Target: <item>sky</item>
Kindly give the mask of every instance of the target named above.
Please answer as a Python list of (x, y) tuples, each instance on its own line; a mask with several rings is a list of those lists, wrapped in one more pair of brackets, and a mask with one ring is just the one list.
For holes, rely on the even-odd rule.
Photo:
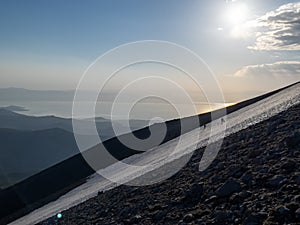
[(214, 73), (223, 90), (227, 102), (233, 102), (281, 87), (299, 80), (300, 76), (300, 1), (264, 0), (211, 0), (207, 1), (197, 0), (156, 0), (148, 1), (132, 0), (128, 1), (104, 0), (94, 0), (80, 1), (72, 0), (32, 1), (1, 0), (0, 5), (0, 74), (1, 80), (0, 87), (18, 87), (32, 89), (60, 89), (64, 90), (75, 89), (83, 73), (94, 60), (109, 50), (126, 43), (143, 40), (160, 40), (173, 42), (192, 50), (204, 60)]

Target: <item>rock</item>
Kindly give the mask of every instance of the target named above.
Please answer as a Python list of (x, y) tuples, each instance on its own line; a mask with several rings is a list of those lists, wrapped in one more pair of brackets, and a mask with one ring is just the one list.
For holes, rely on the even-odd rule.
[(269, 172), (269, 168), (264, 168), (266, 167), (262, 168), (258, 171), (258, 172), (262, 174), (265, 174)]
[(290, 209), (288, 209), (288, 208), (284, 206), (280, 206), (278, 209), (278, 213), (284, 216), (288, 215), (290, 213)]
[(237, 146), (235, 145), (230, 145), (227, 149), (227, 151), (230, 153), (238, 151), (237, 150)]
[(253, 194), (249, 191), (243, 191), (240, 193), (240, 197), (243, 199), (245, 199), (251, 196)]
[(199, 196), (201, 197), (203, 193), (203, 184), (201, 183), (202, 184), (196, 183), (198, 184), (193, 184), (190, 190), (187, 194), (187, 195), (191, 195), (193, 197), (199, 197)]
[(127, 207), (126, 207), (120, 211), (118, 215), (120, 217), (124, 217), (132, 215), (131, 214), (131, 208)]
[(244, 172), (244, 169), (239, 166), (234, 168), (233, 167), (231, 174), (230, 172), (230, 177), (238, 178), (242, 176)]
[(162, 220), (166, 215), (168, 213), (164, 210), (162, 211), (157, 212), (155, 216), (154, 217), (155, 220), (158, 221)]
[(300, 202), (300, 195), (296, 195), (293, 197), (293, 201), (298, 202)]
[(193, 184), (190, 189), (190, 190), (186, 192), (184, 199), (183, 197), (183, 202), (187, 203), (187, 204), (191, 203), (195, 203), (199, 202), (202, 196), (203, 192), (203, 184), (200, 184), (196, 183), (198, 184)]
[(259, 158), (256, 158), (252, 159), (253, 164), (257, 166), (260, 165), (262, 165), (264, 162), (264, 160), (258, 157)]
[(292, 135), (294, 136), (287, 137), (285, 140), (285, 142), (288, 148), (291, 149), (295, 148), (296, 147), (300, 144), (300, 133), (298, 132), (297, 132)]
[(253, 177), (252, 174), (251, 174), (248, 172), (244, 173), (245, 174), (241, 177), (241, 181), (247, 185), (248, 185), (248, 186), (252, 184)]
[(137, 215), (133, 217), (130, 221), (131, 224), (135, 224), (139, 223), (140, 220), (141, 222), (142, 216), (138, 215)]
[(300, 208), (299, 208), (295, 211), (295, 215), (296, 219), (300, 220)]
[(204, 203), (207, 204), (208, 204), (217, 200), (219, 198), (215, 195), (214, 195), (210, 197), (206, 199), (205, 199)]
[(270, 123), (267, 130), (268, 135), (272, 135), (273, 134), (275, 129), (276, 129), (277, 125), (276, 123)]
[(258, 150), (255, 150), (251, 151), (248, 155), (248, 156), (250, 159), (255, 158), (260, 155), (261, 152)]
[(189, 223), (193, 221), (194, 219), (194, 218), (193, 214), (186, 214), (183, 219), (184, 222)]
[[(273, 123), (267, 120), (263, 122), (225, 138), (222, 149), (217, 157), (218, 158), (210, 168), (203, 172), (198, 172), (198, 164), (202, 157), (204, 149), (199, 149), (193, 154), (192, 159), (182, 170), (165, 182), (144, 187), (130, 188), (120, 186), (106, 192), (91, 200), (89, 204), (84, 203), (70, 209), (61, 220), (49, 221), (49, 224), (136, 224), (180, 224), (223, 225), (227, 224), (250, 225), (300, 224), (300, 190), (299, 153), (300, 145), (294, 144), (289, 140), (289, 146), (299, 145), (290, 149), (287, 147), (286, 138), (296, 132), (300, 132), (300, 103), (295, 112), (291, 111), (283, 112), (272, 121), (282, 121), (276, 124), (277, 130), (270, 129), (272, 136), (267, 135), (268, 124)], [(248, 158), (249, 152), (253, 158)], [(284, 116), (286, 120), (280, 120)], [(242, 133), (243, 143), (240, 137)], [(253, 142), (249, 143), (252, 137)]]
[(233, 204), (238, 204), (243, 202), (243, 198), (241, 198), (241, 196), (239, 194), (235, 193), (231, 195), (230, 199), (230, 203)]
[(294, 212), (299, 208), (299, 204), (295, 202), (290, 202), (292, 203), (288, 203), (286, 206), (286, 208), (287, 208), (293, 212)]
[(216, 168), (218, 170), (223, 170), (225, 167), (224, 163), (220, 162), (219, 162)]
[(244, 222), (243, 225), (258, 225), (262, 224), (265, 219), (267, 218), (267, 214), (263, 212), (258, 212), (260, 213), (254, 213), (249, 215)]
[(239, 192), (241, 189), (241, 185), (238, 181), (230, 179), (231, 180), (226, 181), (220, 188), (218, 188), (216, 192), (217, 196), (223, 197), (228, 196), (236, 192)]
[(266, 219), (268, 217), (268, 213), (263, 211), (261, 211), (257, 213), (257, 216), (261, 219)]
[(273, 176), (270, 180), (269, 178), (268, 184), (272, 187), (278, 187), (282, 185), (286, 180), (282, 175), (277, 175)]
[(221, 221), (227, 220), (229, 217), (229, 213), (226, 211), (219, 211), (221, 210), (214, 212), (214, 216), (216, 221), (220, 222)]
[(292, 160), (288, 160), (287, 162), (283, 163), (282, 168), (286, 173), (290, 173), (294, 171), (296, 167), (296, 162)]
[(295, 178), (296, 184), (300, 185), (300, 174), (299, 174), (298, 175), (297, 174)]

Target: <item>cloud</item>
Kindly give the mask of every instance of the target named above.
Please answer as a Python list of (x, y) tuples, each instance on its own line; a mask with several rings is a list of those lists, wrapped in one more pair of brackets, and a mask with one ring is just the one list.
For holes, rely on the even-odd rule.
[(255, 45), (248, 48), (258, 50), (300, 50), (300, 2), (296, 3), (291, 3), (283, 5), (274, 11), (269, 12), (262, 16), (257, 19), (254, 24), (256, 30), (257, 28)]
[(284, 75), (289, 76), (299, 76), (299, 80), (300, 78), (300, 62), (296, 61), (280, 61), (282, 62), (278, 62), (270, 64), (265, 64), (255, 65), (245, 66), (235, 73), (235, 76), (243, 77), (248, 76), (248, 77), (267, 76), (280, 76), (284, 78)]

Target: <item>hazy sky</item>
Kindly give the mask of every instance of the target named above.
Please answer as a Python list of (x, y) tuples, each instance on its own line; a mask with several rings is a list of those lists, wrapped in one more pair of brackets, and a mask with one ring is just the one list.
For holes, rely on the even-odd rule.
[(0, 5), (0, 74), (1, 80), (0, 87), (21, 87), (33, 89), (74, 89), (81, 75), (92, 61), (107, 51), (119, 45), (134, 41), (149, 39), (170, 41), (184, 46), (194, 51), (205, 60), (217, 76), (225, 93), (227, 100), (231, 101), (260, 93), (299, 80), (300, 76), (300, 3), (296, 1), (268, 0), (238, 0), (234, 1), (224, 0), (163, 0), (142, 1), (138, 0), (122, 1), (110, 0), (66, 1), (55, 0), (47, 1), (29, 1), (1, 0)]

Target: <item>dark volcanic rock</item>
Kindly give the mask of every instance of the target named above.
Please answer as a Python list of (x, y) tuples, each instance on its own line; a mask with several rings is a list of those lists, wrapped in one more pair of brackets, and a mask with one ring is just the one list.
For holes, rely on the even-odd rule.
[(195, 219), (194, 218), (193, 214), (188, 214), (184, 216), (183, 221), (187, 223), (191, 222)]
[(229, 212), (227, 211), (216, 211), (215, 213), (214, 211), (214, 216), (216, 221), (220, 222), (228, 219), (229, 215)]
[(293, 160), (288, 160), (287, 162), (283, 163), (282, 168), (284, 172), (289, 173), (293, 172), (296, 168), (296, 162)]
[(295, 216), (297, 220), (300, 220), (300, 208), (298, 208), (295, 212)]
[(295, 132), (293, 136), (287, 137), (285, 140), (286, 144), (289, 148), (293, 148), (300, 145), (300, 134), (299, 132)]
[(263, 221), (267, 218), (267, 214), (265, 213), (261, 213), (262, 212), (258, 213), (254, 213), (248, 216), (244, 222), (243, 225), (259, 225), (263, 224)]
[(203, 149), (196, 150), (189, 163), (174, 176), (161, 183), (143, 187), (134, 187), (120, 186), (97, 196), (64, 212), (64, 217), (58, 221), (54, 217), (40, 224), (58, 224), (62, 225), (77, 224), (144, 224), (148, 225), (155, 224), (184, 224), (223, 225), (227, 224), (240, 225), (270, 225), (285, 224), (296, 225), (300, 224), (300, 173), (299, 169), (300, 157), (299, 133), (300, 129), (300, 104), (267, 120), (225, 138), (221, 149), (217, 157), (208, 169), (203, 172), (199, 172), (199, 163), (203, 153)]
[(284, 176), (280, 175), (276, 175), (269, 180), (269, 185), (272, 187), (278, 187), (282, 185), (286, 180)]
[(221, 197), (229, 196), (230, 195), (236, 192), (242, 191), (241, 190), (241, 185), (238, 181), (230, 179), (231, 180), (226, 181), (221, 187), (217, 189), (216, 194)]
[(190, 190), (186, 192), (185, 196), (182, 201), (188, 204), (191, 204), (199, 202), (202, 196), (203, 192), (203, 184), (196, 183), (191, 186)]
[(290, 214), (290, 209), (288, 209), (288, 208), (284, 206), (281, 206), (277, 209), (279, 214), (282, 215), (286, 216), (286, 215)]

